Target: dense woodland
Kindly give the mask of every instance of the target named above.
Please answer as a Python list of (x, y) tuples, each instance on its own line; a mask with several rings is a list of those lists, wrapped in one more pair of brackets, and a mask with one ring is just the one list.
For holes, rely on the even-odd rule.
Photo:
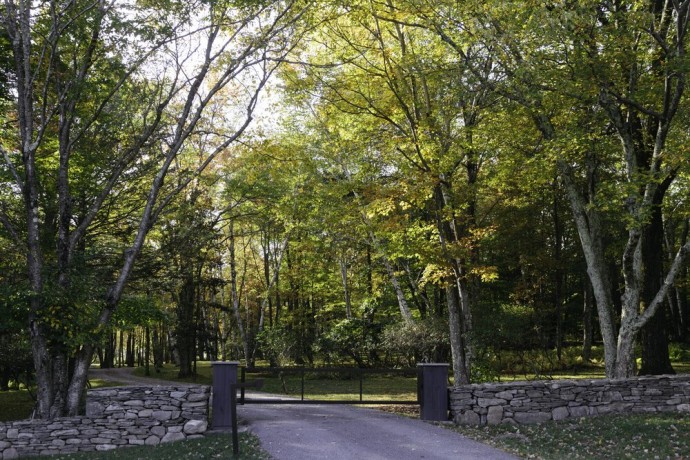
[(0, 8), (0, 386), (5, 388), (32, 375), (38, 385), (37, 416), (45, 418), (77, 412), (91, 361), (102, 366), (177, 364), (181, 376), (194, 374), (197, 359), (315, 365), (404, 366), (423, 361), (451, 361), (455, 384), (494, 379), (517, 359), (539, 378), (544, 356), (552, 364), (603, 360), (607, 377), (673, 372), (668, 344), (690, 340), (688, 251), (690, 102), (685, 90), (690, 61), (686, 53), (690, 0), (533, 1), (377, 0), (332, 1), (172, 0), (89, 0), (47, 1), (7, 0)]

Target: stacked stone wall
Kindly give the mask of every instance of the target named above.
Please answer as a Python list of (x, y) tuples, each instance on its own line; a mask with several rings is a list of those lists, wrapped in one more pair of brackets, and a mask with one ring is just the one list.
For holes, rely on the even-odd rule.
[(577, 417), (584, 417), (612, 413), (669, 412), (673, 411), (690, 413), (690, 375), (672, 376), (648, 376), (622, 379), (538, 381), (466, 385), (450, 389), (450, 405), (452, 419), (459, 424), (483, 425), (505, 423), (533, 423)]
[(90, 390), (87, 397), (86, 416), (61, 418), (49, 421), (41, 420), (30, 420), (0, 423), (0, 459), (11, 459), (28, 456), (75, 453), (86, 451), (103, 451), (131, 445), (155, 445), (168, 442), (202, 437), (208, 426), (208, 407), (210, 388), (206, 386), (158, 386), (154, 387), (124, 387)]

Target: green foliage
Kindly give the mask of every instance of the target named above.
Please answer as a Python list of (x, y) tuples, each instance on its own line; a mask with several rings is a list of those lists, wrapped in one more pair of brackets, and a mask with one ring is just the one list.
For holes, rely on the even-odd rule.
[(18, 390), (22, 384), (25, 388), (33, 385), (33, 363), (30, 344), (27, 336), (23, 333), (11, 332), (2, 332), (0, 335), (0, 391), (6, 391), (11, 387)]
[(113, 316), (112, 324), (121, 329), (130, 329), (136, 326), (142, 326), (151, 325), (158, 322), (163, 322), (170, 321), (169, 315), (158, 305), (155, 299), (149, 296), (141, 295), (131, 295), (123, 298), (118, 309)]
[(383, 334), (382, 349), (396, 360), (400, 360), (407, 365), (412, 366), (421, 362), (447, 362), (449, 353), (449, 343), (447, 326), (444, 321), (433, 319), (428, 319), (423, 321), (405, 322), (400, 322), (386, 328)]
[(341, 364), (353, 362), (360, 367), (366, 367), (377, 363), (380, 344), (380, 336), (381, 328), (367, 319), (352, 318), (339, 321), (322, 333), (315, 344), (314, 349), (326, 364)]
[(296, 352), (295, 348), (297, 343), (293, 330), (289, 326), (283, 325), (275, 325), (274, 327), (266, 328), (257, 335), (256, 340), (264, 357), (273, 365), (280, 366), (285, 366), (293, 363), (296, 356)]

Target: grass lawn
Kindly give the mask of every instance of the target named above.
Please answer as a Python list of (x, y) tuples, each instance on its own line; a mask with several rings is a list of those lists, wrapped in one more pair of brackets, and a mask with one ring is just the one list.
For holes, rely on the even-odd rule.
[[(36, 457), (35, 460), (48, 458), (52, 460), (88, 460), (92, 459), (105, 460), (160, 460), (232, 458), (232, 439), (230, 434), (212, 434), (200, 439), (162, 444), (158, 446), (143, 446), (127, 447), (105, 452), (87, 452), (75, 454), (57, 455), (46, 457)], [(239, 459), (270, 459), (269, 455), (260, 449), (258, 437), (247, 433), (241, 433), (239, 440)]]
[(515, 454), (523, 458), (538, 459), (680, 459), (690, 457), (690, 416), (679, 414), (631, 414), (627, 415), (611, 415), (529, 425), (503, 425), (484, 427), (474, 427), (460, 426), (451, 428), (466, 436)]
[[(327, 379), (321, 373), (305, 373), (304, 386), (305, 398), (359, 400), (359, 379), (358, 375), (338, 374), (329, 375)], [(363, 400), (388, 400), (399, 399), (411, 401), (415, 401), (417, 389), (416, 376), (402, 376), (394, 374), (377, 374), (369, 375), (365, 374), (363, 382)], [(281, 376), (268, 373), (247, 373), (246, 380), (264, 379), (264, 385), (260, 391), (268, 393), (284, 395), (294, 397), (300, 397), (302, 381), (300, 374), (286, 371)], [(197, 377), (181, 379), (177, 377), (178, 370), (174, 366), (164, 365), (160, 373), (151, 372), (151, 377), (156, 378), (182, 382), (193, 382), (210, 385), (212, 382), (210, 362), (197, 362)], [(138, 376), (144, 376), (144, 368), (135, 368), (134, 374)]]
[[(207, 361), (199, 361), (197, 364), (197, 375), (191, 377), (183, 378), (178, 377), (179, 368), (167, 364), (161, 367), (160, 372), (155, 371), (153, 366), (150, 366), (150, 373), (149, 377), (158, 379), (169, 380), (178, 382), (193, 383), (204, 385), (212, 385), (212, 374), (211, 363)], [(139, 377), (146, 377), (144, 367), (135, 367), (133, 374)]]
[[(30, 393), (24, 388), (19, 390), (15, 390), (0, 392), (0, 422), (19, 420), (30, 418), (34, 405), (34, 401)], [(90, 381), (91, 387), (95, 388), (120, 385), (118, 383), (96, 379)]]
[(0, 392), (0, 422), (19, 420), (30, 418), (34, 405), (34, 401), (28, 391), (24, 390), (14, 390), (8, 391)]

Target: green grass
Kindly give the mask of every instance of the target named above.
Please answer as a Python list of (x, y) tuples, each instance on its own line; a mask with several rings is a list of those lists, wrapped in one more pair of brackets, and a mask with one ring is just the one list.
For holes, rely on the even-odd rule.
[[(19, 420), (30, 418), (34, 405), (34, 400), (30, 392), (23, 388), (23, 389), (0, 392), (0, 422)], [(122, 385), (118, 382), (108, 381), (99, 379), (90, 380), (91, 388), (108, 387)]]
[[(105, 452), (88, 452), (50, 456), (50, 460), (88, 460), (96, 458), (100, 460), (162, 460), (232, 458), (232, 439), (230, 434), (212, 434), (199, 439), (162, 444), (157, 446), (139, 446), (122, 448)], [(238, 459), (270, 459), (269, 455), (261, 449), (258, 438), (248, 433), (241, 433), (239, 439), (239, 454)], [(47, 457), (36, 457), (36, 459), (44, 459)]]
[(503, 425), (484, 427), (454, 426), (451, 428), (466, 436), (515, 454), (524, 458), (537, 459), (667, 459), (690, 457), (690, 418), (686, 415), (670, 413), (666, 414), (640, 414), (612, 415), (530, 425)]
[[(357, 400), (359, 396), (359, 378), (355, 375), (329, 373), (327, 377), (320, 373), (309, 373), (305, 373), (304, 386), (305, 398), (322, 399), (346, 399)], [(365, 375), (363, 382), (363, 400), (392, 400), (396, 399), (409, 400), (416, 400), (416, 376), (412, 377), (393, 375)], [(263, 379), (264, 383), (260, 391), (265, 393), (278, 394), (293, 397), (301, 397), (301, 375), (290, 372), (283, 372), (282, 379), (279, 374), (261, 373), (248, 373), (246, 377), (247, 381), (258, 379)], [(212, 371), (210, 362), (197, 362), (197, 377), (179, 379), (177, 367), (167, 365), (163, 366), (160, 373), (151, 373), (150, 377), (178, 382), (195, 382), (201, 384), (212, 384)], [(144, 377), (144, 368), (136, 368), (133, 373), (138, 376)]]
[[(306, 373), (304, 377), (304, 392), (305, 398), (332, 400), (340, 399), (347, 400), (358, 400), (360, 389), (359, 375), (337, 374), (328, 374), (327, 378), (321, 373)], [(417, 384), (416, 377), (403, 376), (391, 374), (364, 374), (362, 382), (362, 395), (363, 401), (372, 400), (381, 400), (386, 401), (397, 400), (412, 401), (416, 400)], [(300, 374), (285, 372), (281, 376), (267, 373), (247, 374), (247, 380), (263, 379), (264, 384), (260, 391), (275, 394), (282, 394), (293, 397), (300, 397), (302, 390), (302, 379)]]
[[(195, 383), (203, 385), (212, 385), (212, 374), (211, 363), (207, 361), (199, 361), (197, 364), (197, 374), (194, 376), (183, 378), (178, 378), (179, 368), (172, 365), (165, 365), (160, 368), (160, 372), (156, 372), (152, 365), (150, 368), (150, 374), (148, 377), (178, 382), (191, 383)], [(133, 374), (139, 377), (146, 377), (144, 367), (135, 367)]]
[(30, 418), (34, 405), (34, 401), (29, 392), (25, 390), (0, 391), (0, 414), (0, 422), (19, 420)]

